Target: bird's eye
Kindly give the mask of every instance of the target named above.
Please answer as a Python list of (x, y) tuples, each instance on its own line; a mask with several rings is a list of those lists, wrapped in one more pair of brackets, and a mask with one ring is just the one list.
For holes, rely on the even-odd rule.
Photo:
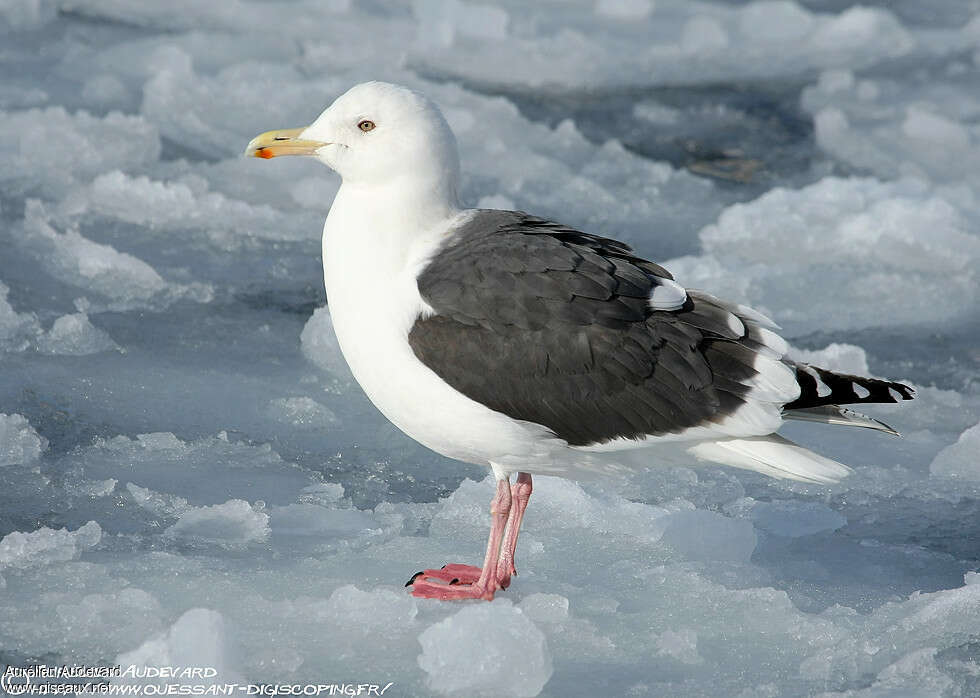
[(368, 132), (373, 130), (376, 126), (374, 122), (369, 120), (363, 120), (358, 123), (358, 128), (363, 132)]

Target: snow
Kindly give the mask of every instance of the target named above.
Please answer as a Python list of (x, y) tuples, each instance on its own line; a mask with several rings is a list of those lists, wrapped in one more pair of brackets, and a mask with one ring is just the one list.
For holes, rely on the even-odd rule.
[[(256, 0), (234, 3), (0, 0), (0, 126), (9, 137), (0, 167), (0, 640), (4, 662), (214, 665), (217, 682), (393, 684), (385, 695), (974, 695), (980, 692), (979, 462), (980, 146), (980, 15), (975, 3), (610, 0), (545, 3), (433, 0), (403, 4)], [(678, 283), (751, 305), (775, 318), (795, 358), (826, 368), (908, 381), (919, 395), (911, 404), (862, 407), (905, 436), (792, 422), (784, 434), (856, 468), (847, 481), (830, 486), (774, 481), (673, 456), (627, 455), (627, 475), (578, 482), (536, 477), (510, 588), (489, 605), (414, 600), (402, 586), (420, 568), (482, 558), (493, 482), (484, 470), (443, 459), (403, 437), (362, 395), (340, 354), (323, 293), (319, 233), (339, 182), (318, 163), (289, 158), (260, 162), (239, 157), (246, 141), (262, 130), (303, 125), (349, 85), (367, 79), (395, 80), (427, 92), (442, 106), (458, 137), (463, 163), (462, 198), (472, 205), (523, 209), (628, 242), (672, 271)]]

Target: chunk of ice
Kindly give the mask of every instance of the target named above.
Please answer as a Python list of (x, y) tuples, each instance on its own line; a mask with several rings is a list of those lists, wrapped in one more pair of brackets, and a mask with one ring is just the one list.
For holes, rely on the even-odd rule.
[(38, 339), (38, 348), (41, 352), (50, 354), (82, 356), (120, 348), (105, 331), (94, 326), (86, 313), (77, 313), (60, 316), (55, 320), (50, 330)]
[(243, 548), (253, 543), (265, 541), (269, 534), (269, 515), (256, 509), (245, 500), (230, 500), (222, 504), (191, 508), (180, 513), (178, 521), (168, 528), (164, 534), (169, 539), (189, 544), (196, 547), (215, 545), (226, 548)]
[(835, 342), (820, 350), (808, 350), (791, 347), (786, 358), (813, 365), (830, 370), (849, 374), (865, 376), (870, 375), (866, 352), (863, 348), (855, 345)]
[(525, 614), (505, 599), (493, 603), (466, 607), (427, 628), (419, 636), (422, 652), (418, 659), (419, 666), (428, 674), (428, 686), (438, 693), (447, 695), (498, 696), (532, 697), (537, 696), (552, 675), (551, 657), (545, 636)]
[(310, 361), (329, 374), (342, 385), (348, 385), (353, 381), (353, 377), (340, 349), (328, 308), (322, 307), (314, 310), (313, 314), (306, 323), (300, 336), (301, 347), (303, 355)]
[(929, 471), (933, 476), (949, 478), (980, 483), (980, 422), (961, 433), (957, 441), (945, 448), (937, 454), (930, 465)]
[(9, 414), (0, 413), (0, 466), (34, 463), (47, 448), (48, 444), (47, 439), (39, 435), (24, 416), (17, 414)]
[(183, 513), (193, 508), (185, 499), (176, 495), (161, 494), (147, 488), (141, 487), (132, 483), (127, 483), (126, 488), (136, 504), (157, 516), (165, 518), (177, 518)]
[(319, 215), (303, 213), (296, 215), (265, 204), (256, 204), (231, 198), (211, 190), (208, 182), (195, 174), (171, 181), (158, 181), (145, 176), (132, 176), (117, 170), (96, 177), (88, 187), (73, 190), (60, 207), (63, 212), (76, 215), (87, 214), (114, 219), (168, 233), (180, 233), (189, 229), (207, 232), (212, 240), (221, 239), (215, 234), (220, 231), (241, 242), (250, 238), (279, 240), (290, 239), (309, 239), (318, 235), (320, 226)]
[(309, 397), (278, 398), (270, 401), (267, 408), (269, 415), (278, 421), (300, 427), (322, 429), (337, 423), (337, 418), (331, 410)]
[[(969, 232), (969, 212), (920, 179), (884, 183), (873, 179), (828, 177), (801, 189), (775, 188), (750, 203), (730, 205), (715, 223), (700, 231), (705, 256), (685, 258), (665, 263), (681, 284), (732, 295), (728, 298), (766, 309), (790, 334), (819, 328), (824, 331), (860, 327), (930, 323), (961, 317), (980, 303), (980, 289), (973, 278), (973, 271), (980, 263), (980, 239)], [(739, 280), (736, 286), (729, 279), (735, 275)]]
[(5, 536), (0, 542), (0, 569), (5, 567), (24, 568), (77, 559), (82, 552), (97, 545), (102, 537), (102, 528), (94, 521), (90, 521), (73, 532), (65, 528), (56, 530), (44, 528), (28, 533), (14, 531)]
[(376, 589), (364, 592), (353, 585), (345, 585), (333, 590), (323, 611), (331, 621), (345, 631), (366, 635), (382, 632), (391, 627), (401, 627), (411, 624), (418, 614), (417, 601), (410, 595), (388, 589)]
[[(203, 608), (192, 608), (181, 615), (167, 631), (149, 637), (138, 648), (119, 654), (114, 663), (128, 669), (134, 666), (136, 674), (146, 667), (206, 667), (215, 669), (215, 676), (187, 679), (179, 683), (204, 686), (242, 682), (242, 674), (239, 666), (238, 651), (232, 635), (222, 614), (214, 610)], [(174, 678), (141, 679), (129, 677), (125, 676), (111, 680), (114, 685), (154, 685), (166, 690), (166, 684), (174, 684)]]
[(30, 347), (41, 333), (41, 328), (35, 313), (18, 313), (7, 300), (10, 288), (0, 281), (0, 351), (22, 351)]
[(86, 180), (100, 173), (123, 167), (133, 167), (153, 162), (159, 157), (161, 145), (157, 129), (144, 118), (114, 112), (100, 118), (82, 110), (71, 115), (61, 106), (15, 112), (0, 112), (0, 129), (10, 137), (5, 154), (5, 166), (0, 169), (0, 182), (8, 195), (16, 193), (32, 193), (50, 200), (62, 195), (77, 182)]
[(167, 283), (154, 268), (144, 261), (107, 245), (94, 242), (73, 229), (60, 232), (54, 228), (42, 204), (36, 200), (27, 200), (24, 224), (15, 237), (16, 242), (42, 265), (53, 277), (78, 287), (100, 299), (113, 309), (145, 308), (168, 304), (174, 300), (184, 297), (207, 303), (213, 296), (213, 289), (203, 284), (180, 285)]

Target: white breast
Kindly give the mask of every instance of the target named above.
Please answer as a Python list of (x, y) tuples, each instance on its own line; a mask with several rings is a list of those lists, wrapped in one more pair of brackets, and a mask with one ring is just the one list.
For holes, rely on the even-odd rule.
[(417, 273), (441, 243), (453, 219), (447, 219), (424, 234), (408, 241), (396, 230), (384, 230), (377, 219), (369, 221), (354, 213), (339, 196), (324, 227), (323, 255), (326, 290), (332, 318), (341, 349), (357, 381), (378, 409), (407, 435), (447, 457), (483, 465), (548, 460), (550, 451), (563, 447), (542, 428), (517, 421), (477, 403), (452, 388), (416, 358), (408, 342), (408, 333), (424, 306), (416, 281)]

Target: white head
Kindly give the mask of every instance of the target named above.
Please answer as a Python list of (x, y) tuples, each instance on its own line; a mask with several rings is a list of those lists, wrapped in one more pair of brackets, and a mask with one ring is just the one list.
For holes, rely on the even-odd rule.
[(312, 155), (339, 173), (347, 185), (375, 188), (388, 186), (437, 189), (455, 200), (459, 168), (459, 160), (454, 136), (437, 106), (422, 94), (401, 86), (380, 82), (367, 82), (355, 86), (339, 97), (308, 127), (270, 132), (260, 135), (249, 144), (246, 154), (266, 158), (282, 155)]

